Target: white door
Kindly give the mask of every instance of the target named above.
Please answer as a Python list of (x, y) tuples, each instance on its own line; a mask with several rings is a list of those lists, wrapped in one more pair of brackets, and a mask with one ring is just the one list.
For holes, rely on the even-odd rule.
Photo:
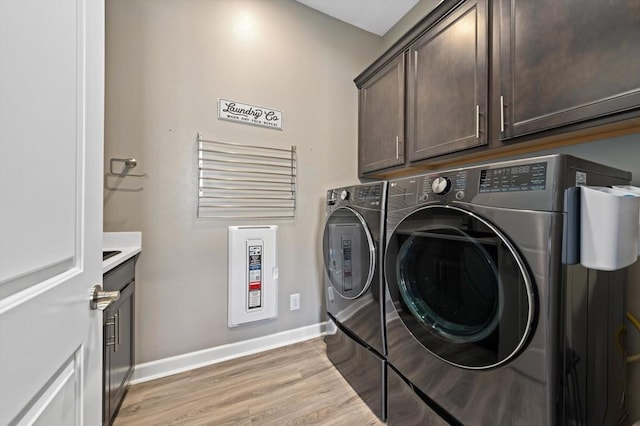
[(101, 283), (102, 203), (104, 67), (104, 0), (0, 0), (0, 425), (26, 424), (49, 425), (97, 425), (101, 424), (102, 311), (90, 309), (90, 293), (93, 285)]

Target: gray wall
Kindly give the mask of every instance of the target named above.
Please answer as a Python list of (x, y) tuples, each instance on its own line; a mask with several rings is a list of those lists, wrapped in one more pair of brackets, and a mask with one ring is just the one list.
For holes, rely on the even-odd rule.
[[(357, 90), (352, 80), (377, 56), (383, 39), (322, 14), (291, 0), (106, 0), (107, 41), (105, 167), (111, 157), (135, 157), (140, 162), (135, 172), (147, 172), (148, 178), (105, 178), (106, 188), (104, 198), (104, 231), (142, 231), (143, 251), (137, 267), (136, 362), (141, 363), (323, 322), (322, 256), (318, 243), (323, 221), (325, 190), (333, 187), (357, 182)], [(214, 140), (287, 148), (296, 144), (298, 155), (298, 207), (295, 220), (196, 220), (196, 132)], [(279, 314), (278, 319), (233, 329), (227, 328), (227, 225), (278, 224)], [(219, 97), (282, 110), (284, 127), (282, 131), (217, 120), (217, 101)], [(289, 293), (301, 294), (301, 310), (289, 312)]]
[(389, 48), (403, 35), (423, 18), (429, 14), (436, 6), (442, 2), (442, 0), (420, 0), (406, 15), (383, 36), (383, 45), (382, 47), (383, 51)]

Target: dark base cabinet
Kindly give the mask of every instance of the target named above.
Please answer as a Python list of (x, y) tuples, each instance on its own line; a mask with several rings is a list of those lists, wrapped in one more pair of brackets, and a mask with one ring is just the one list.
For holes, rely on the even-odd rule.
[(103, 357), (104, 361), (103, 374), (103, 425), (111, 425), (126, 394), (128, 384), (134, 369), (134, 358), (135, 278), (135, 258), (132, 258), (105, 274), (103, 278), (103, 284), (105, 291), (113, 291), (117, 290), (121, 292), (119, 300), (108, 306), (104, 311), (104, 340)]

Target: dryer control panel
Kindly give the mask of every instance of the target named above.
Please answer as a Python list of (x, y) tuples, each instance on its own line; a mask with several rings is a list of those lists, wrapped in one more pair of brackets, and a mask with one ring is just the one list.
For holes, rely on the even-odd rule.
[(380, 206), (383, 201), (383, 192), (382, 185), (368, 185), (366, 186), (360, 186), (356, 187), (356, 200), (358, 204), (364, 207), (369, 206)]
[(546, 178), (547, 162), (540, 162), (530, 164), (522, 164), (513, 166), (496, 168), (488, 168), (480, 170), (479, 183), (479, 193), (504, 192), (546, 190)]
[(454, 199), (459, 201), (465, 199), (469, 176), (469, 172), (465, 169), (442, 174), (438, 173), (424, 175), (420, 181), (420, 187), (418, 201), (421, 202), (439, 200), (445, 200)]
[(385, 208), (386, 192), (386, 182), (374, 182), (376, 183), (358, 185), (333, 189), (327, 191), (327, 205), (334, 206), (338, 205), (367, 208), (376, 210)]
[(629, 182), (631, 174), (624, 171), (565, 154), (552, 154), (537, 157), (489, 163), (457, 169), (435, 171), (420, 175), (390, 180), (387, 202), (387, 212), (428, 203), (466, 203), (493, 207), (564, 212), (564, 190), (578, 185), (607, 186), (614, 182)]

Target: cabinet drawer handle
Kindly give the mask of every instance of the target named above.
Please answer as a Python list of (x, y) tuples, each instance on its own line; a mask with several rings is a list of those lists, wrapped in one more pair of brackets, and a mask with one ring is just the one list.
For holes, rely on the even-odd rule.
[(396, 159), (397, 161), (400, 157), (399, 156), (400, 152), (400, 148), (399, 148), (402, 143), (402, 142), (399, 138), (399, 136), (396, 136), (396, 155)]
[(500, 96), (500, 126), (501, 132), (504, 132), (505, 128), (504, 113), (504, 97), (502, 96)]
[[(107, 317), (107, 319), (104, 323), (105, 330), (104, 343), (105, 347), (107, 346), (111, 346), (115, 347), (116, 345), (116, 334), (115, 329), (116, 321), (116, 317), (115, 315), (111, 317)], [(109, 337), (107, 337), (107, 327), (111, 327), (109, 326), (114, 326), (114, 330), (112, 335)]]
[[(112, 346), (115, 348), (116, 342), (116, 334), (115, 327), (117, 323), (117, 313), (110, 317), (107, 317), (106, 321), (104, 322), (105, 332), (105, 347)], [(106, 327), (110, 327), (108, 326), (114, 326), (113, 336), (108, 337), (106, 335), (107, 330)]]
[(476, 139), (479, 139), (480, 135), (480, 110), (479, 105), (476, 105)]
[(115, 330), (115, 335), (114, 339), (115, 343), (113, 349), (114, 352), (116, 352), (118, 347), (120, 344), (120, 322), (119, 311), (114, 314), (115, 323), (114, 332)]

